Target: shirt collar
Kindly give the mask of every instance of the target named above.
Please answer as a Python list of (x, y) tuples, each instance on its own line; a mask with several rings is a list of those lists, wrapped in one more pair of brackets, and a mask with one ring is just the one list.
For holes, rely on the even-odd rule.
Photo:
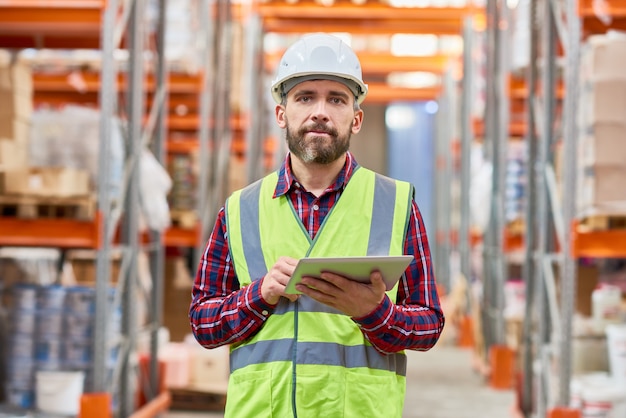
[[(290, 189), (301, 188), (291, 169), (291, 153), (288, 152), (278, 172), (278, 181), (274, 193), (274, 198), (279, 197), (288, 193)], [(358, 164), (352, 153), (348, 151), (346, 154), (346, 160), (342, 169), (333, 183), (329, 186), (327, 190), (335, 191), (345, 188), (356, 168)]]

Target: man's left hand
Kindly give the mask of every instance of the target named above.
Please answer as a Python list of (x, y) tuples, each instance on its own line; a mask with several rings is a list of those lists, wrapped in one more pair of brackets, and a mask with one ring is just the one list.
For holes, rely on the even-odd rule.
[(321, 274), (321, 278), (307, 277), (303, 277), (302, 281), (296, 287), (297, 290), (319, 302), (332, 307), (342, 312), (351, 317), (362, 317), (372, 312), (382, 301), (385, 294), (386, 288), (381, 272), (373, 272), (370, 276), (371, 283), (361, 283), (339, 275), (325, 272)]

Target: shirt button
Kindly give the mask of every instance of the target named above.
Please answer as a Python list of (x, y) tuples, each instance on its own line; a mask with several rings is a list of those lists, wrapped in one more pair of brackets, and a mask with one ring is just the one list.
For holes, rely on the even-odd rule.
[(319, 210), (319, 206), (316, 204), (314, 205), (313, 205), (312, 209), (315, 211)]
[(263, 310), (262, 313), (265, 317), (266, 316), (270, 313), (266, 310)]

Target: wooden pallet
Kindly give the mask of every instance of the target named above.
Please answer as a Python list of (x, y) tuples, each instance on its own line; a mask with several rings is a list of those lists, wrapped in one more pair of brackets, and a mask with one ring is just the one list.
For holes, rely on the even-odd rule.
[(47, 218), (60, 218), (82, 220), (90, 220), (94, 219), (96, 208), (96, 201), (94, 195), (74, 197), (50, 197), (18, 195), (0, 195), (0, 216), (15, 217), (26, 219)]
[(170, 408), (171, 410), (194, 411), (224, 411), (226, 400), (226, 394), (221, 394), (197, 391), (185, 389), (169, 389), (171, 394), (171, 403)]
[(585, 231), (602, 231), (614, 229), (626, 229), (626, 214), (621, 215), (595, 215), (586, 217), (581, 219), (578, 226), (582, 227)]
[(191, 229), (195, 228), (198, 222), (198, 216), (195, 210), (170, 209), (170, 215), (173, 225), (185, 229)]

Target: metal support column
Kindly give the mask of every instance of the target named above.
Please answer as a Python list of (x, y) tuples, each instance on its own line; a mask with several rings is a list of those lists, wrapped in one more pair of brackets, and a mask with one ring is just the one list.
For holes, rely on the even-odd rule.
[(201, 52), (202, 84), (199, 107), (199, 119), (200, 119), (198, 136), (199, 140), (199, 150), (200, 168), (197, 197), (197, 205), (201, 226), (201, 237), (197, 247), (195, 259), (196, 263), (200, 259), (200, 255), (209, 236), (212, 228), (214, 211), (209, 209), (213, 203), (209, 198), (210, 182), (212, 169), (213, 152), (211, 144), (211, 127), (214, 105), (213, 99), (214, 95), (215, 29), (215, 21), (209, 17), (214, 16), (215, 0), (201, 0), (199, 5)]
[(569, 405), (570, 396), (572, 321), (576, 296), (577, 266), (572, 254), (572, 231), (571, 226), (575, 216), (577, 181), (576, 177), (577, 163), (577, 148), (578, 130), (577, 125), (579, 86), (580, 49), (581, 39), (581, 23), (578, 14), (578, 0), (566, 0), (567, 38), (565, 51), (566, 57), (565, 80), (565, 99), (563, 117), (563, 189), (568, 192), (563, 194), (563, 234), (561, 266), (561, 302), (560, 307), (562, 332), (560, 341), (559, 376), (559, 405), (564, 406)]
[[(151, 303), (148, 304), (150, 317), (150, 352), (149, 379), (146, 396), (148, 400), (155, 398), (159, 393), (160, 374), (158, 364), (158, 340), (159, 330), (163, 320), (162, 310), (163, 306), (165, 249), (162, 243), (162, 232), (152, 230), (150, 234), (150, 242), (154, 244), (150, 250), (150, 274), (152, 279), (151, 298)], [(165, 46), (167, 0), (158, 0), (158, 16), (156, 37), (157, 49), (156, 53), (155, 84), (156, 88), (154, 106), (156, 106), (156, 120), (151, 149), (157, 160), (162, 163), (165, 159), (165, 144), (167, 137), (168, 98), (168, 73)]]
[[(531, 185), (527, 215), (527, 258), (525, 275), (528, 296), (524, 329), (525, 343), (524, 363), (526, 375), (523, 396), (523, 407), (526, 414), (534, 413), (541, 418), (555, 405), (569, 406), (571, 370), (571, 331), (574, 308), (576, 281), (576, 264), (572, 254), (571, 225), (575, 215), (576, 189), (577, 108), (580, 37), (580, 22), (577, 13), (577, 0), (565, 0), (567, 22), (563, 23), (562, 0), (535, 0), (533, 5), (531, 28), (532, 33), (531, 66), (528, 82), (529, 88), (529, 140), (530, 148), (529, 163), (532, 168), (529, 179)], [(559, 136), (555, 128), (557, 71), (557, 35), (563, 46), (567, 60), (564, 70), (565, 78), (565, 103), (562, 116), (563, 126), (563, 190), (569, 191), (561, 197), (557, 196), (556, 176), (552, 151)], [(560, 297), (557, 296), (556, 283), (553, 267), (555, 260), (560, 263)], [(539, 72), (541, 75), (541, 97), (535, 96)], [(550, 380), (558, 377), (558, 394), (549, 392), (557, 386)], [(556, 377), (553, 371), (554, 359), (558, 361)], [(552, 231), (556, 232), (558, 247), (554, 244)], [(538, 370), (538, 375), (531, 380), (532, 370)], [(537, 43), (541, 31), (541, 48)], [(540, 70), (536, 63), (543, 63)]]
[(508, 15), (506, 2), (502, 0), (487, 0), (487, 45), (489, 50), (487, 54), (487, 81), (485, 142), (487, 153), (493, 164), (489, 225), (485, 235), (483, 302), (483, 327), (486, 348), (504, 342), (504, 326), (502, 314), (504, 301), (503, 286), (506, 278), (503, 235), (505, 227), (504, 211), (506, 159), (507, 155), (509, 102), (506, 95), (508, 78), (508, 59), (507, 50)]
[(471, 247), (470, 236), (470, 198), (471, 176), (471, 151), (473, 136), (471, 120), (471, 111), (474, 80), (472, 55), (474, 32), (472, 17), (467, 17), (464, 21), (463, 42), (464, 46), (463, 59), (463, 74), (461, 96), (461, 129), (460, 136), (461, 140), (460, 163), (460, 213), (459, 238), (460, 270), (468, 284), (467, 311), (471, 310), (470, 297), (472, 276), (470, 258)]
[(537, 163), (539, 152), (539, 138), (537, 134), (538, 127), (535, 115), (535, 108), (537, 97), (538, 74), (539, 32), (541, 27), (538, 0), (531, 0), (529, 13), (530, 53), (526, 78), (527, 92), (528, 90), (526, 120), (527, 130), (525, 140), (528, 145), (528, 167), (526, 184), (525, 232), (524, 236), (525, 254), (524, 263), (522, 267), (526, 294), (522, 336), (522, 360), (523, 382), (520, 407), (525, 416), (529, 417), (534, 409), (533, 401), (535, 397), (533, 393), (535, 378), (533, 365), (536, 359), (536, 352), (539, 345), (534, 331), (543, 315), (538, 313), (539, 301), (539, 294), (543, 295), (542, 281), (539, 276), (542, 271), (535, 266), (536, 257), (535, 252), (536, 245), (537, 219), (536, 212), (538, 195), (537, 186), (542, 177), (542, 167)]
[(139, 227), (139, 163), (143, 145), (142, 129), (144, 112), (143, 87), (144, 73), (144, 48), (143, 23), (145, 7), (144, 0), (132, 0), (131, 11), (128, 33), (129, 39), (129, 69), (127, 151), (128, 158), (127, 171), (127, 186), (125, 198), (121, 240), (124, 247), (123, 254), (128, 261), (122, 288), (122, 328), (123, 346), (121, 352), (121, 368), (119, 390), (119, 417), (129, 417), (135, 409), (136, 377), (134, 366), (131, 362), (134, 358), (132, 354), (136, 348), (137, 328), (136, 308), (138, 279)]
[(449, 292), (451, 283), (450, 277), (451, 235), (451, 190), (450, 186), (452, 179), (452, 147), (453, 125), (456, 120), (454, 95), (455, 96), (456, 85), (449, 71), (443, 75), (443, 94), (439, 99), (439, 110), (437, 114), (437, 128), (435, 150), (435, 176), (436, 186), (434, 192), (434, 216), (435, 230), (434, 267), (438, 283), (444, 286)]
[(101, 64), (99, 97), (100, 111), (100, 121), (98, 171), (98, 211), (101, 217), (101, 222), (99, 226), (100, 247), (96, 256), (96, 281), (93, 360), (93, 387), (85, 389), (97, 392), (107, 392), (107, 354), (109, 346), (107, 341), (110, 313), (109, 292), (110, 258), (111, 241), (109, 235), (110, 225), (111, 199), (109, 186), (110, 170), (109, 162), (110, 148), (113, 129), (113, 118), (114, 112), (117, 107), (116, 97), (117, 87), (117, 70), (113, 57), (113, 53), (116, 47), (113, 35), (115, 29), (118, 9), (118, 0), (108, 0), (106, 8), (103, 14), (101, 40), (102, 44), (101, 51), (102, 57)]
[[(247, 84), (244, 88), (247, 106), (245, 112), (250, 122), (245, 134), (246, 140), (247, 182), (251, 183), (261, 177), (264, 173), (265, 150), (263, 148), (263, 133), (264, 113), (259, 110), (265, 108), (264, 103), (265, 93), (263, 79), (263, 72), (255, 71), (247, 71)], [(262, 68), (263, 54), (263, 30), (260, 18), (257, 14), (250, 14), (246, 22), (246, 54), (243, 68)]]

